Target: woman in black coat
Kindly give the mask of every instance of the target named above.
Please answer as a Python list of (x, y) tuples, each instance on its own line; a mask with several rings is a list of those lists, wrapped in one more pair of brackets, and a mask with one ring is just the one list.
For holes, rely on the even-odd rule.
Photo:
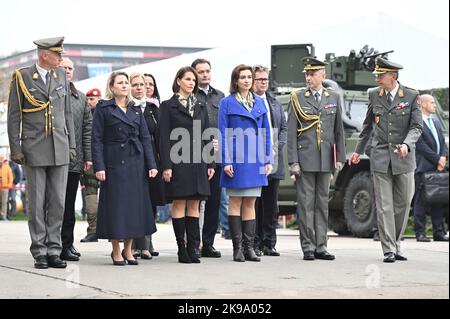
[[(92, 154), (95, 174), (97, 179), (101, 181), (97, 221), (97, 237), (111, 240), (113, 250), (111, 256), (114, 265), (124, 265), (126, 260), (129, 264), (137, 265), (137, 261), (133, 257), (131, 249), (133, 238), (153, 234), (156, 230), (151, 207), (148, 188), (148, 179), (157, 176), (157, 171), (150, 140), (149, 132), (140, 108), (136, 106), (130, 95), (130, 87), (127, 73), (113, 71), (108, 80), (106, 98), (98, 103), (94, 116), (92, 132)], [(125, 239), (124, 249), (121, 254), (119, 243), (119, 239)]]
[[(172, 86), (174, 94), (172, 98), (162, 103), (160, 109), (159, 131), (161, 168), (163, 172), (163, 179), (166, 183), (166, 195), (169, 200), (173, 200), (172, 217), (172, 222), (178, 246), (178, 258), (180, 263), (200, 263), (199, 254), (200, 237), (199, 228), (199, 200), (206, 200), (210, 194), (209, 181), (214, 176), (213, 149), (212, 142), (208, 144), (209, 148), (204, 150), (207, 141), (202, 141), (202, 134), (209, 126), (206, 105), (197, 102), (195, 95), (198, 88), (198, 75), (192, 67), (183, 67), (177, 73)], [(187, 236), (187, 247), (184, 240), (185, 231)]]
[[(159, 118), (159, 110), (156, 105), (147, 101), (146, 96), (146, 84), (144, 76), (140, 73), (135, 72), (130, 74), (131, 94), (135, 101), (139, 104), (145, 119), (149, 131), (153, 153), (155, 157), (156, 163), (159, 170), (159, 149), (157, 146), (158, 141), (156, 136), (157, 126)], [(160, 172), (156, 177), (149, 180), (149, 194), (150, 196), (154, 219), (156, 220), (157, 206), (162, 206), (166, 204), (164, 185)], [(152, 259), (152, 256), (157, 256), (160, 254), (154, 250), (151, 235), (139, 238), (135, 238), (134, 243), (134, 249), (141, 251), (134, 255), (135, 257), (139, 254), (142, 259)]]

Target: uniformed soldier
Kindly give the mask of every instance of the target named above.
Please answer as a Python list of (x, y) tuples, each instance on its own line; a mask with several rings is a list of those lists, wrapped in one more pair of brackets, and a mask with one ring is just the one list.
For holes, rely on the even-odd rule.
[(288, 128), (288, 161), (291, 178), (296, 180), (301, 247), (304, 255), (303, 260), (321, 259), (334, 261), (335, 257), (327, 251), (328, 208), (328, 200), (331, 175), (335, 169), (340, 170), (345, 160), (344, 134), (341, 113), (341, 104), (338, 94), (330, 89), (323, 87), (323, 82), (326, 76), (325, 69), (326, 63), (311, 57), (305, 57), (303, 61), (307, 87), (291, 93), (291, 99), (289, 107)]
[(398, 260), (408, 260), (401, 253), (400, 244), (408, 219), (411, 201), (414, 194), (414, 171), (416, 166), (415, 153), (415, 144), (422, 132), (422, 117), (420, 109), (420, 98), (418, 92), (402, 85), (398, 81), (398, 71), (403, 68), (401, 65), (378, 57), (374, 73), (379, 87), (369, 90), (369, 104), (367, 113), (356, 149), (349, 160), (349, 164), (357, 164), (360, 160), (360, 156), (365, 148), (372, 131), (374, 131), (373, 136), (370, 163), (374, 183), (375, 199), (377, 208), (378, 226), (384, 257), (384, 262), (394, 262)]
[(50, 267), (59, 268), (66, 268), (66, 262), (60, 259), (61, 247), (61, 226), (63, 219), (69, 159), (76, 155), (73, 122), (65, 70), (57, 67), (61, 61), (64, 37), (37, 40), (33, 42), (37, 45), (38, 60), (36, 64), (16, 70), (13, 74), (10, 90), (7, 121), (11, 158), (14, 162), (24, 165), (27, 182), (28, 212), (29, 216), (28, 221), (30, 234), (32, 243), (30, 249), (31, 253), (35, 260), (35, 267), (42, 269)]

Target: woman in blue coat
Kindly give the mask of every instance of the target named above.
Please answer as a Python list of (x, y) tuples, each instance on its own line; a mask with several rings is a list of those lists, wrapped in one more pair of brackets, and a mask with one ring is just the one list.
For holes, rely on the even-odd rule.
[(261, 186), (268, 186), (267, 176), (272, 172), (270, 129), (266, 108), (262, 99), (253, 94), (253, 72), (251, 66), (241, 64), (235, 67), (231, 76), (230, 95), (221, 101), (219, 112), (219, 128), (221, 135), (221, 146), (223, 171), (221, 177), (221, 186), (227, 189), (227, 193), (230, 197), (228, 214), (230, 230), (233, 244), (233, 260), (241, 262), (246, 260), (253, 261), (260, 261), (254, 251), (254, 241), (256, 224), (255, 219), (255, 199), (261, 195)]
[[(138, 265), (131, 252), (132, 238), (141, 237), (154, 233), (156, 229), (153, 217), (148, 187), (149, 177), (154, 178), (158, 173), (150, 141), (150, 137), (145, 120), (139, 107), (135, 105), (130, 95), (130, 87), (128, 75), (122, 72), (113, 72), (108, 79), (106, 98), (98, 103), (94, 116), (92, 132), (92, 153), (94, 168), (97, 179), (101, 182), (97, 218), (97, 237), (111, 240), (113, 250), (111, 256), (114, 265), (125, 265), (125, 261), (129, 264)], [(125, 239), (124, 249), (121, 254), (119, 243), (119, 239)]]

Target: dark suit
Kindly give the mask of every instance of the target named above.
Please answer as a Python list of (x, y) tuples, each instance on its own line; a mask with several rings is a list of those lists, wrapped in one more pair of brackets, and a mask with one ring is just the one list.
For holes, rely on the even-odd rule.
[(433, 205), (433, 203), (425, 203), (422, 198), (422, 177), (425, 172), (429, 172), (436, 171), (440, 157), (448, 156), (448, 150), (446, 146), (440, 123), (433, 119), (434, 124), (438, 135), (440, 147), (439, 154), (437, 151), (437, 145), (432, 133), (427, 123), (424, 123), (422, 134), (416, 144), (416, 159), (417, 167), (415, 173), (415, 193), (413, 201), (413, 207), (415, 227), (416, 236), (425, 235), (426, 214), (427, 210), (431, 215), (433, 230), (433, 237), (439, 237), (444, 236), (443, 221), (443, 213), (444, 207), (441, 205)]

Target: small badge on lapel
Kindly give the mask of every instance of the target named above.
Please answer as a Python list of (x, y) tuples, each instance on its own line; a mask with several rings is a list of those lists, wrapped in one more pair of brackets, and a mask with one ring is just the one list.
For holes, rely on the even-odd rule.
[(38, 71), (34, 72), (32, 77), (34, 80), (38, 80), (39, 76), (38, 72), (36, 72)]

